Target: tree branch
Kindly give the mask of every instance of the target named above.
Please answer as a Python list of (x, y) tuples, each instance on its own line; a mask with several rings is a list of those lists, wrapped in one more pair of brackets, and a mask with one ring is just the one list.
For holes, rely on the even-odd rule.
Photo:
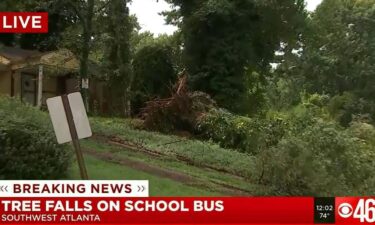
[(98, 13), (104, 9), (109, 5), (110, 1), (111, 0), (107, 0), (107, 2), (103, 4), (100, 8), (95, 11), (95, 14)]
[(71, 7), (80, 20), (83, 26), (84, 26), (84, 30), (86, 27), (86, 22), (84, 18), (84, 17), (81, 12), (75, 4), (73, 4), (73, 2), (69, 0), (67, 2), (67, 6)]

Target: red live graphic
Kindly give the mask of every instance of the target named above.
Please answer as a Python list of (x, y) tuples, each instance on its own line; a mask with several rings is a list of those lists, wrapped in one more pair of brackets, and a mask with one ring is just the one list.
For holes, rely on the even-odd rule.
[(44, 12), (0, 12), (0, 33), (48, 33), (48, 13)]

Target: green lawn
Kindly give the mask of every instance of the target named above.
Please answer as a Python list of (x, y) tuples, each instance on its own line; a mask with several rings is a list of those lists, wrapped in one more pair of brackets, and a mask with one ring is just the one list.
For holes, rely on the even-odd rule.
[(251, 155), (233, 150), (221, 148), (219, 145), (209, 142), (202, 141), (194, 139), (187, 139), (172, 135), (166, 135), (155, 132), (151, 132), (133, 129), (131, 120), (115, 118), (102, 118), (96, 117), (89, 119), (94, 133), (105, 135), (114, 135), (131, 142), (135, 143), (139, 143), (146, 147), (162, 153), (170, 155), (172, 157), (181, 156), (189, 160), (197, 166), (208, 166), (228, 171), (246, 178), (257, 180), (260, 174), (253, 174), (255, 170), (255, 158)]
[[(131, 120), (100, 118), (90, 118), (93, 133), (107, 136), (113, 135), (133, 143), (137, 143), (163, 154), (157, 157), (141, 152), (137, 152), (115, 145), (111, 144), (100, 138), (92, 138), (80, 141), (82, 146), (91, 155), (85, 155), (90, 179), (119, 179), (150, 180), (150, 195), (155, 196), (210, 196), (257, 195), (264, 195), (267, 191), (266, 187), (252, 184), (250, 177), (258, 177), (252, 174), (254, 163), (252, 156), (232, 150), (224, 149), (213, 143), (196, 140), (188, 140), (175, 136), (133, 129)], [(70, 170), (70, 179), (79, 179), (79, 172), (75, 163)], [(174, 177), (176, 173), (189, 178), (180, 180)], [(162, 173), (153, 173), (157, 169), (170, 172), (166, 175)], [(189, 163), (180, 160), (178, 155), (188, 159)], [(141, 168), (133, 165), (128, 161), (143, 165)], [(144, 169), (144, 165), (151, 167), (152, 171)], [(230, 172), (231, 173), (222, 172), (222, 169)]]
[[(165, 178), (156, 177), (146, 173), (138, 171), (119, 165), (112, 163), (106, 162), (95, 158), (91, 156), (85, 155), (85, 160), (90, 179), (107, 180), (113, 179), (116, 180), (149, 180), (150, 194), (152, 196), (218, 196), (218, 193), (211, 192), (193, 187), (182, 184)], [(79, 170), (75, 161), (70, 169), (68, 179), (80, 179)]]
[(226, 187), (232, 186), (233, 188), (238, 189), (245, 190), (247, 195), (262, 195), (265, 188), (253, 184), (246, 179), (240, 177), (206, 168), (203, 168), (181, 162), (170, 156), (156, 157), (141, 153), (128, 150), (91, 139), (88, 139), (81, 141), (82, 147), (104, 153), (102, 152), (110, 153), (117, 159), (125, 158), (134, 161), (139, 162), (156, 167), (165, 169), (169, 171), (173, 171), (193, 177), (195, 180), (191, 185), (213, 192), (221, 193), (225, 195), (233, 195), (233, 190), (229, 192)]

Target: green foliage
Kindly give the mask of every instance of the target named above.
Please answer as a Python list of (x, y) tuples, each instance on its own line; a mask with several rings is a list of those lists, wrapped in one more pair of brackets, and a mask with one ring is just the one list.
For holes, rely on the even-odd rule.
[(375, 130), (373, 125), (364, 122), (360, 122), (356, 121), (351, 123), (347, 130), (348, 133), (355, 137), (365, 141), (365, 142), (370, 144), (373, 146), (375, 146)]
[(375, 11), (374, 6), (375, 0), (361, 1), (333, 0), (325, 0), (312, 15), (302, 41), (303, 45), (300, 52), (299, 56), (293, 59), (287, 58), (281, 66), (288, 77), (293, 77), (293, 79), (303, 80), (301, 87), (310, 93), (328, 94), (332, 96), (341, 95), (345, 92), (350, 92), (368, 101), (374, 101), (374, 91), (373, 87), (375, 83), (374, 74), (375, 46), (374, 42), (375, 38), (375, 33), (372, 28), (374, 25)]
[(131, 65), (131, 52), (130, 45), (131, 35), (134, 28), (134, 24), (130, 16), (128, 5), (128, 1), (124, 0), (112, 0), (108, 2), (108, 6), (105, 12), (109, 15), (104, 17), (105, 32), (106, 32), (108, 36), (104, 50), (105, 54), (104, 61), (104, 65), (107, 77), (107, 83), (109, 91), (108, 101), (111, 113), (117, 115), (130, 116), (131, 85), (133, 81), (133, 77)]
[(162, 46), (167, 46), (171, 48), (171, 55), (173, 58), (174, 65), (179, 67), (179, 71), (183, 69), (183, 66), (181, 60), (181, 56), (182, 40), (181, 33), (177, 31), (173, 34), (171, 35), (163, 34), (159, 35), (156, 37), (154, 37), (154, 34), (148, 31), (144, 32), (139, 32), (138, 30), (132, 34), (131, 41), (131, 46), (133, 54), (136, 54), (138, 51), (147, 46), (157, 45)]
[(173, 85), (177, 79), (175, 68), (175, 63), (173, 57), (173, 48), (170, 44), (161, 42), (153, 42), (140, 48), (136, 53), (132, 62), (134, 74), (134, 81), (132, 86), (133, 94), (133, 112), (138, 113), (140, 108), (144, 106), (143, 103), (155, 98), (163, 98), (170, 96)]
[(301, 98), (300, 97), (300, 85), (296, 81), (289, 78), (288, 79), (276, 77), (276, 79), (272, 79), (267, 83), (265, 96), (267, 103), (268, 109), (275, 110), (284, 110), (294, 106), (300, 103)]
[(203, 116), (197, 126), (197, 132), (204, 137), (218, 143), (223, 147), (237, 149), (242, 152), (256, 154), (269, 147), (275, 145), (284, 134), (284, 130), (286, 125), (281, 117), (273, 116), (268, 119), (252, 118), (234, 115), (228, 112), (220, 110), (212, 110), (211, 112)]
[(348, 127), (349, 125), (355, 118), (360, 119), (366, 119), (368, 123), (373, 121), (375, 114), (375, 104), (362, 98), (359, 98), (353, 94), (348, 92), (343, 93), (345, 94), (335, 96), (331, 99), (327, 107), (332, 117), (336, 119), (342, 126)]
[(257, 115), (262, 114), (264, 109), (266, 108), (265, 106), (267, 96), (266, 95), (266, 86), (267, 82), (264, 78), (264, 75), (256, 72), (254, 71), (247, 71), (247, 73), (245, 81), (245, 85), (247, 90), (243, 97), (241, 104), (238, 105), (238, 110), (242, 112), (246, 112), (245, 115)]
[(307, 106), (310, 105), (316, 106), (318, 107), (322, 107), (327, 105), (329, 100), (329, 96), (325, 95), (320, 95), (315, 93), (315, 94), (308, 95), (310, 94), (304, 94), (306, 95), (302, 96), (302, 103)]
[(262, 71), (261, 75), (269, 69), (269, 62), (274, 57), (274, 53), (280, 46), (280, 42), (293, 42), (299, 32), (298, 28), (304, 20), (303, 1), (286, 0), (277, 2), (271, 1), (240, 0), (236, 1), (222, 0), (188, 0), (168, 0), (177, 7), (168, 15), (167, 21), (179, 25), (184, 39), (184, 61), (191, 77), (191, 82), (194, 89), (208, 93), (223, 107), (235, 112), (247, 113), (248, 107), (242, 107), (251, 97), (259, 97), (259, 95), (249, 95), (248, 91), (257, 86), (257, 84), (248, 85), (247, 80), (252, 71)]
[(167, 21), (179, 25), (184, 38), (184, 61), (191, 76), (191, 80), (194, 89), (208, 93), (221, 105), (232, 111), (246, 113), (248, 108), (242, 105), (250, 99), (259, 95), (249, 95), (248, 90), (258, 85), (253, 83), (248, 87), (248, 76), (253, 71), (261, 71), (262, 76), (269, 67), (268, 63), (274, 57), (274, 51), (280, 47), (280, 41), (289, 42), (295, 37), (295, 33), (303, 20), (303, 1), (296, 1), (288, 0), (280, 2), (266, 1), (261, 2), (250, 0), (231, 1), (227, 0), (213, 1), (214, 0), (199, 1), (169, 0), (177, 7), (168, 14)]
[(65, 177), (70, 161), (70, 155), (66, 146), (61, 145), (57, 145), (56, 139), (49, 119), (47, 115), (32, 107), (24, 105), (17, 100), (9, 98), (0, 97), (0, 104), (0, 137), (0, 179), (57, 179)]
[[(368, 179), (373, 179), (372, 169), (374, 165), (372, 158), (374, 157), (373, 137), (374, 129), (371, 125), (355, 124), (350, 130), (345, 130), (335, 122), (327, 120), (316, 108), (311, 108), (303, 106), (290, 115), (288, 131), (284, 137), (279, 141), (277, 145), (261, 153), (258, 157), (259, 174), (262, 174), (260, 181), (264, 184), (273, 185), (275, 193), (282, 195), (311, 195), (316, 196), (355, 195), (373, 195), (372, 188), (363, 188)], [(371, 129), (371, 137), (363, 135)]]

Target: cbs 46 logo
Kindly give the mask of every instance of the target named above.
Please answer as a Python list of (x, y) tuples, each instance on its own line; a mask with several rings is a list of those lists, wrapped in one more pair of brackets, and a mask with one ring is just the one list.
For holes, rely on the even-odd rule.
[(348, 203), (342, 203), (338, 208), (338, 214), (343, 218), (350, 218), (350, 217), (361, 220), (359, 221), (361, 222), (366, 222), (371, 223), (375, 222), (375, 200), (373, 199), (360, 199), (354, 210), (353, 209), (352, 205)]

